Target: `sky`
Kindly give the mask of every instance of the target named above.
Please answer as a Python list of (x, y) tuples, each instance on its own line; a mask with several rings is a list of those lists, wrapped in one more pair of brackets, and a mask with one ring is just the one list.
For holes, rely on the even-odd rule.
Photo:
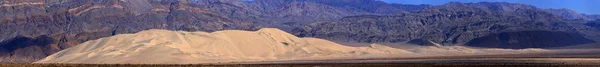
[(600, 0), (382, 0), (382, 1), (390, 3), (409, 4), (413, 4), (417, 5), (421, 4), (440, 5), (442, 5), (448, 2), (462, 2), (466, 3), (477, 2), (501, 2), (518, 3), (531, 5), (535, 6), (539, 8), (549, 8), (558, 9), (565, 8), (573, 10), (579, 13), (588, 14), (599, 14), (600, 16)]

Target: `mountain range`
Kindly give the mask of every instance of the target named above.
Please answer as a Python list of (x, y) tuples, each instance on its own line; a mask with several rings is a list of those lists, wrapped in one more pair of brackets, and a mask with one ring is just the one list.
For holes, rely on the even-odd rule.
[(598, 22), (600, 15), (585, 15), (566, 9), (543, 9), (528, 5), (511, 3), (497, 2), (464, 3), (452, 2), (440, 6), (424, 5), (390, 4), (375, 0), (256, 0), (250, 1), (232, 0), (106, 0), (2, 0), (0, 4), (0, 56), (1, 62), (10, 63), (27, 63), (35, 61), (62, 50), (87, 41), (119, 34), (133, 33), (150, 29), (159, 29), (191, 31), (249, 30), (271, 27), (278, 28), (300, 37), (315, 37), (340, 42), (377, 43), (402, 43), (417, 40), (421, 42), (433, 42), (445, 45), (462, 45), (476, 47), (501, 48), (517, 49), (559, 47), (586, 44), (593, 44), (600, 40), (600, 26)]

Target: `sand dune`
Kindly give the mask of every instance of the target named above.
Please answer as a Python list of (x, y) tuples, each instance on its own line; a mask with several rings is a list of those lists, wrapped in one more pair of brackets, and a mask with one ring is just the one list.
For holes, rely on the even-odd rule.
[(156, 29), (144, 31), (133, 34), (123, 34), (99, 39), (86, 42), (81, 44), (61, 51), (34, 63), (77, 63), (100, 64), (182, 64), (205, 63), (251, 62), (258, 61), (274, 61), (297, 60), (315, 60), (338, 59), (375, 58), (396, 57), (415, 57), (438, 56), (473, 55), (496, 54), (530, 53), (533, 52), (544, 52), (548, 50), (540, 49), (528, 49), (520, 50), (498, 49), (477, 49), (459, 46), (435, 46), (410, 49), (398, 49), (376, 44), (372, 44), (368, 47), (353, 47), (341, 45), (330, 41), (316, 38), (300, 38), (275, 28), (264, 28), (257, 31), (226, 30), (209, 33), (205, 32), (190, 32), (178, 31), (158, 30)]

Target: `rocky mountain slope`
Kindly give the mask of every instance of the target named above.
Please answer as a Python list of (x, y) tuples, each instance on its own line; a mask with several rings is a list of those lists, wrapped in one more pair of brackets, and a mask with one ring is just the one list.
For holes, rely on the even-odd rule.
[[(180, 30), (190, 30), (188, 31), (201, 30), (212, 31), (226, 29), (247, 29), (249, 30), (256, 29), (260, 26), (248, 21), (232, 20), (227, 17), (211, 12), (206, 9), (195, 8), (189, 5), (189, 3), (184, 1), (164, 0), (110, 0), (93, 1), (91, 0), (3, 0), (0, 9), (1, 13), (0, 20), (0, 29), (1, 33), (0, 40), (4, 43), (0, 45), (6, 46), (23, 45), (23, 46), (13, 48), (2, 52), (2, 61), (9, 62), (30, 62), (44, 57), (55, 52), (78, 44), (90, 40), (122, 33), (131, 33), (143, 30), (157, 28), (161, 29)], [(34, 41), (41, 37), (46, 41), (51, 41), (48, 43)], [(33, 41), (19, 39), (16, 37), (28, 39), (32, 39)], [(19, 44), (11, 44), (13, 43), (21, 43)]]
[[(337, 41), (351, 41), (371, 43), (384, 42), (403, 42), (416, 39), (421, 39), (446, 45), (451, 44), (464, 44), (474, 39), (492, 34), (515, 31), (549, 31), (570, 33), (587, 38), (585, 39), (575, 38), (579, 40), (585, 40), (600, 41), (600, 34), (593, 24), (585, 24), (590, 20), (570, 20), (564, 17), (570, 15), (560, 15), (561, 12), (551, 12), (544, 9), (539, 9), (532, 6), (520, 4), (483, 2), (479, 3), (451, 3), (441, 6), (419, 5), (389, 4), (375, 0), (257, 0), (251, 1), (229, 0), (99, 0), (2, 0), (0, 4), (0, 49), (0, 56), (1, 62), (20, 63), (33, 62), (51, 54), (87, 41), (119, 34), (132, 33), (150, 29), (159, 29), (193, 31), (213, 31), (234, 29), (239, 30), (255, 30), (266, 27), (275, 27), (291, 33), (297, 36), (322, 38)], [(585, 15), (591, 19), (597, 15)], [(567, 45), (576, 45), (580, 43), (568, 43)]]
[[(229, 29), (250, 30), (254, 30), (264, 27), (275, 27), (283, 29), (291, 29), (295, 27), (315, 21), (336, 20), (346, 16), (366, 14), (389, 14), (413, 11), (429, 7), (426, 5), (413, 5), (387, 4), (381, 1), (367, 0), (348, 0), (344, 1), (330, 0), (256, 0), (251, 2), (247, 1), (233, 0), (200, 0), (196, 1), (192, 0), (102, 0), (98, 1), (90, 0), (5, 0), (0, 2), (0, 36), (0, 45), (8, 46), (6, 48), (11, 48), (0, 53), (3, 62), (29, 62), (40, 59), (55, 52), (78, 44), (90, 40), (125, 33), (131, 33), (149, 29), (163, 29), (174, 30), (197, 31), (213, 31)], [(45, 41), (52, 41), (49, 43), (42, 43), (35, 41), (31, 41), (43, 36)], [(11, 47), (11, 46), (23, 44), (23, 46), (17, 47)], [(351, 6), (353, 5), (369, 5), (367, 6)], [(18, 39), (24, 38), (28, 40)]]
[[(556, 36), (572, 36), (575, 38), (558, 38), (557, 41), (565, 42), (559, 46), (564, 46), (593, 43), (598, 40), (598, 31), (592, 27), (583, 25), (584, 21), (571, 21), (543, 10), (531, 6), (527, 7), (522, 7), (527, 5), (504, 3), (458, 3), (454, 2), (439, 6), (428, 8), (418, 12), (410, 13), (404, 13), (389, 15), (383, 15), (379, 16), (375, 15), (351, 16), (343, 18), (339, 21), (327, 22), (316, 22), (303, 27), (300, 27), (294, 30), (298, 36), (317, 37), (331, 40), (355, 42), (404, 42), (415, 39), (423, 39), (430, 40), (434, 42), (448, 45), (455, 44), (465, 44), (473, 39), (483, 37), (492, 34), (507, 32), (534, 31), (544, 31), (552, 33), (531, 33), (531, 35), (540, 34), (553, 34), (557, 31)], [(489, 45), (478, 45), (478, 47), (511, 48), (531, 48), (558, 47), (558, 45), (542, 44), (543, 43), (554, 43), (554, 40), (541, 40), (535, 36), (511, 36), (512, 37), (517, 37), (517, 43), (510, 45), (506, 44), (492, 45), (492, 43), (484, 43)], [(500, 37), (491, 37), (495, 39)], [(570, 33), (568, 34), (561, 34), (563, 33)], [(530, 40), (522, 38), (529, 38)], [(531, 44), (533, 43), (540, 43), (538, 44)], [(521, 45), (519, 46), (512, 46), (514, 45)], [(539, 45), (534, 47), (533, 45)]]

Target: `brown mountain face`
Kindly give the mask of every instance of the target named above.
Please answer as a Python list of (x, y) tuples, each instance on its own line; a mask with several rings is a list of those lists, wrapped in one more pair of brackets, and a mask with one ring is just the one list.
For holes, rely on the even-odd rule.
[[(389, 4), (375, 0), (256, 0), (252, 1), (232, 0), (112, 0), (2, 0), (0, 4), (0, 61), (7, 63), (26, 63), (36, 61), (56, 52), (76, 45), (86, 41), (119, 34), (132, 33), (149, 29), (160, 29), (194, 31), (213, 31), (230, 29), (247, 30), (255, 30), (266, 27), (275, 27), (293, 33), (298, 36), (315, 37), (339, 41), (352, 41), (366, 43), (389, 42), (404, 42), (409, 40), (430, 41), (443, 44), (464, 44), (475, 39), (494, 42), (483, 42), (486, 43), (499, 43), (503, 41), (493, 41), (493, 34), (523, 31), (547, 31), (564, 32), (570, 34), (555, 34), (559, 36), (568, 35), (584, 37), (571, 38), (578, 40), (592, 40), (559, 45), (563, 46), (574, 45), (600, 40), (600, 34), (593, 24), (584, 24), (585, 20), (576, 21), (568, 20), (554, 13), (542, 10), (528, 5), (505, 3), (459, 3), (455, 2), (440, 6), (420, 5)], [(509, 48), (530, 48), (525, 44)], [(478, 47), (494, 47), (496, 46), (478, 45)], [(539, 45), (537, 47), (556, 47)], [(552, 40), (540, 40), (540, 42), (551, 41)], [(595, 15), (584, 15), (589, 18)], [(518, 38), (514, 40), (522, 40)]]
[[(448, 45), (453, 44), (481, 47), (522, 49), (523, 48), (540, 48), (568, 46), (583, 44), (594, 43), (600, 38), (594, 28), (590, 26), (586, 26), (579, 21), (570, 21), (546, 11), (533, 7), (527, 7), (526, 5), (505, 3), (449, 3), (444, 5), (431, 7), (418, 12), (378, 16), (374, 15), (352, 16), (343, 18), (339, 21), (327, 22), (316, 22), (303, 27), (296, 28), (294, 34), (301, 36), (315, 37), (338, 41), (361, 42), (375, 43), (380, 42), (391, 42), (395, 43), (404, 42), (417, 39), (429, 40), (434, 42)], [(502, 41), (494, 41), (488, 38), (495, 38), (492, 36), (474, 41), (475, 38), (479, 38), (493, 34), (508, 32), (519, 32), (522, 31), (540, 31), (547, 32), (556, 31), (570, 34), (554, 34), (551, 36), (575, 36), (569, 40), (557, 39), (544, 40), (542, 37), (534, 36), (526, 36), (508, 35), (511, 37), (515, 37), (518, 43), (502, 46), (496, 46), (492, 44), (502, 44)], [(473, 42), (478, 42), (480, 41), (493, 41), (475, 45), (466, 43)], [(551, 33), (525, 33), (530, 35), (541, 34), (553, 34)], [(554, 40), (559, 41), (561, 44), (551, 44), (541, 45), (547, 43), (555, 43)], [(527, 40), (522, 38), (529, 38), (533, 40)], [(563, 38), (561, 37), (548, 37), (551, 38)]]
[[(78, 44), (86, 41), (123, 33), (131, 33), (147, 29), (152, 29), (156, 28), (161, 29), (199, 31), (211, 31), (227, 29), (241, 29), (250, 30), (257, 29), (261, 26), (248, 21), (232, 20), (228, 17), (212, 12), (207, 9), (199, 8), (191, 6), (187, 2), (181, 1), (166, 0), (162, 1), (130, 0), (102, 0), (98, 1), (86, 0), (43, 0), (35, 1), (10, 0), (3, 1), (0, 10), (2, 12), (0, 22), (1, 32), (0, 40), (5, 43), (0, 44), (4, 48), (8, 49), (1, 51), (3, 62), (31, 62), (43, 58), (48, 55), (58, 51)], [(44, 42), (40, 43), (37, 39), (43, 35)]]
[[(277, 27), (283, 29), (290, 29), (305, 24), (316, 21), (335, 20), (348, 16), (366, 14), (388, 14), (400, 12), (408, 12), (428, 7), (425, 5), (417, 5), (409, 10), (401, 9), (409, 7), (395, 7), (398, 6), (404, 6), (399, 4), (387, 4), (383, 2), (371, 0), (347, 0), (343, 1), (333, 0), (256, 0), (251, 2), (247, 1), (233, 0), (199, 0), (196, 2), (193, 0), (4, 0), (0, 2), (0, 36), (0, 48), (7, 48), (0, 51), (1, 62), (19, 63), (35, 61), (60, 50), (73, 46), (86, 41), (118, 34), (128, 33), (132, 33), (148, 29), (163, 29), (174, 30), (197, 31), (213, 31), (229, 29), (254, 30), (265, 27)], [(347, 6), (350, 5), (363, 5), (365, 4), (372, 4), (368, 6)], [(43, 43), (37, 40), (42, 37)]]

